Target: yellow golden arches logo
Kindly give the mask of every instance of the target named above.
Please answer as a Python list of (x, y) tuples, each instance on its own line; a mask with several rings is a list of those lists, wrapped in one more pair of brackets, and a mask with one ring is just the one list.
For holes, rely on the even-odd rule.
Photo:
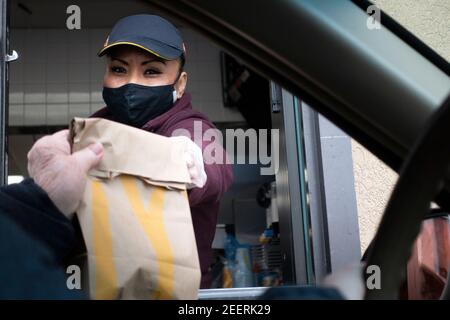
[(166, 188), (153, 186), (151, 194), (148, 208), (146, 209), (141, 199), (135, 178), (128, 176), (121, 176), (120, 178), (133, 212), (136, 216), (155, 252), (158, 266), (158, 278), (153, 297), (155, 299), (173, 299), (174, 277), (174, 261), (173, 252), (164, 223), (164, 203)]
[[(137, 185), (138, 181), (131, 176), (124, 175), (119, 177), (132, 210), (151, 245), (155, 252), (158, 269), (158, 280), (151, 298), (156, 299), (173, 299), (174, 281), (174, 257), (173, 252), (164, 223), (164, 202), (166, 189), (162, 187), (153, 187), (150, 196), (149, 207), (146, 209), (139, 192)], [(98, 181), (92, 181), (93, 235), (93, 239), (95, 258), (95, 299), (114, 299), (118, 297), (117, 284), (117, 276), (113, 259), (113, 242), (109, 220), (109, 210), (107, 198), (103, 189), (102, 182)]]
[(100, 181), (93, 180), (91, 185), (92, 187), (92, 197), (93, 201), (92, 206), (93, 210), (92, 214), (93, 236), (93, 242), (95, 257), (95, 299), (113, 299), (117, 298), (117, 276), (113, 259), (113, 242), (109, 219), (109, 210), (108, 201)]

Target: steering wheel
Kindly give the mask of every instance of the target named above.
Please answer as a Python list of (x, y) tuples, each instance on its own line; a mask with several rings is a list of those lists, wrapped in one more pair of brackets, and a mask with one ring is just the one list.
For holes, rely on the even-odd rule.
[[(369, 252), (366, 267), (373, 265), (380, 267), (381, 283), (381, 289), (366, 289), (365, 299), (397, 299), (400, 287), (406, 275), (405, 269), (411, 254), (411, 248), (420, 231), (422, 221), (429, 210), (430, 204), (436, 197), (448, 184), (450, 157), (450, 147), (449, 143), (450, 131), (450, 95), (431, 118), (422, 134), (418, 139), (404, 162), (400, 171), (400, 175), (386, 208)], [(440, 299), (450, 299), (449, 273), (446, 286)], [(440, 194), (447, 204), (449, 197), (448, 189)], [(370, 275), (363, 271), (363, 279), (367, 279)]]

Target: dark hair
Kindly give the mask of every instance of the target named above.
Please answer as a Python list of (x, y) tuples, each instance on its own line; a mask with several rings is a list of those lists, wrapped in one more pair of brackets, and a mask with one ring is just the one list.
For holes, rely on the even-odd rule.
[(179, 79), (181, 75), (184, 70), (185, 61), (185, 57), (184, 53), (182, 53), (179, 59), (180, 63), (178, 74), (176, 79), (178, 80)]
[(180, 64), (179, 73), (182, 74), (180, 73), (184, 71), (185, 61), (186, 61), (184, 53), (182, 53), (179, 59), (180, 59)]
[(180, 69), (182, 72), (185, 64), (185, 56), (183, 52), (180, 57)]

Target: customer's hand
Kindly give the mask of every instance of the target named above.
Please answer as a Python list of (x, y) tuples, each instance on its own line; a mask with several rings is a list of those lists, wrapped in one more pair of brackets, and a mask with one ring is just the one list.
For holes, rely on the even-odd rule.
[(80, 202), (83, 195), (87, 179), (87, 172), (99, 163), (103, 155), (103, 146), (99, 143), (95, 143), (84, 149), (70, 155), (70, 145), (68, 139), (68, 130), (63, 130), (52, 135), (43, 137), (36, 142), (28, 154), (28, 170), (29, 174), (40, 187), (47, 192), (48, 196), (59, 210), (71, 219)]
[(174, 136), (169, 139), (176, 139), (182, 141), (186, 146), (186, 150), (184, 156), (190, 177), (191, 183), (187, 185), (187, 189), (197, 188), (201, 188), (205, 185), (207, 180), (207, 176), (204, 167), (203, 157), (201, 148), (196, 144), (192, 140), (185, 136)]

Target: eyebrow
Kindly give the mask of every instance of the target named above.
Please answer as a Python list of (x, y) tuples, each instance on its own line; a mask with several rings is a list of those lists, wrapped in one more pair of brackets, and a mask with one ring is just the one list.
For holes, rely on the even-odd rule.
[[(165, 60), (159, 58), (155, 58), (155, 59), (145, 61), (141, 63), (141, 65), (145, 65), (151, 62), (160, 62), (164, 64), (164, 65), (166, 64)], [(113, 61), (115, 60), (120, 62), (128, 66), (129, 64), (128, 62), (122, 59), (115, 57), (111, 57), (111, 61)]]
[(151, 62), (159, 62), (164, 64), (164, 65), (166, 64), (165, 60), (159, 58), (155, 58), (155, 59), (145, 61), (141, 63), (141, 65), (145, 65)]
[(129, 65), (128, 62), (127, 62), (124, 60), (120, 59), (116, 57), (111, 57), (111, 61), (118, 61), (126, 65)]

